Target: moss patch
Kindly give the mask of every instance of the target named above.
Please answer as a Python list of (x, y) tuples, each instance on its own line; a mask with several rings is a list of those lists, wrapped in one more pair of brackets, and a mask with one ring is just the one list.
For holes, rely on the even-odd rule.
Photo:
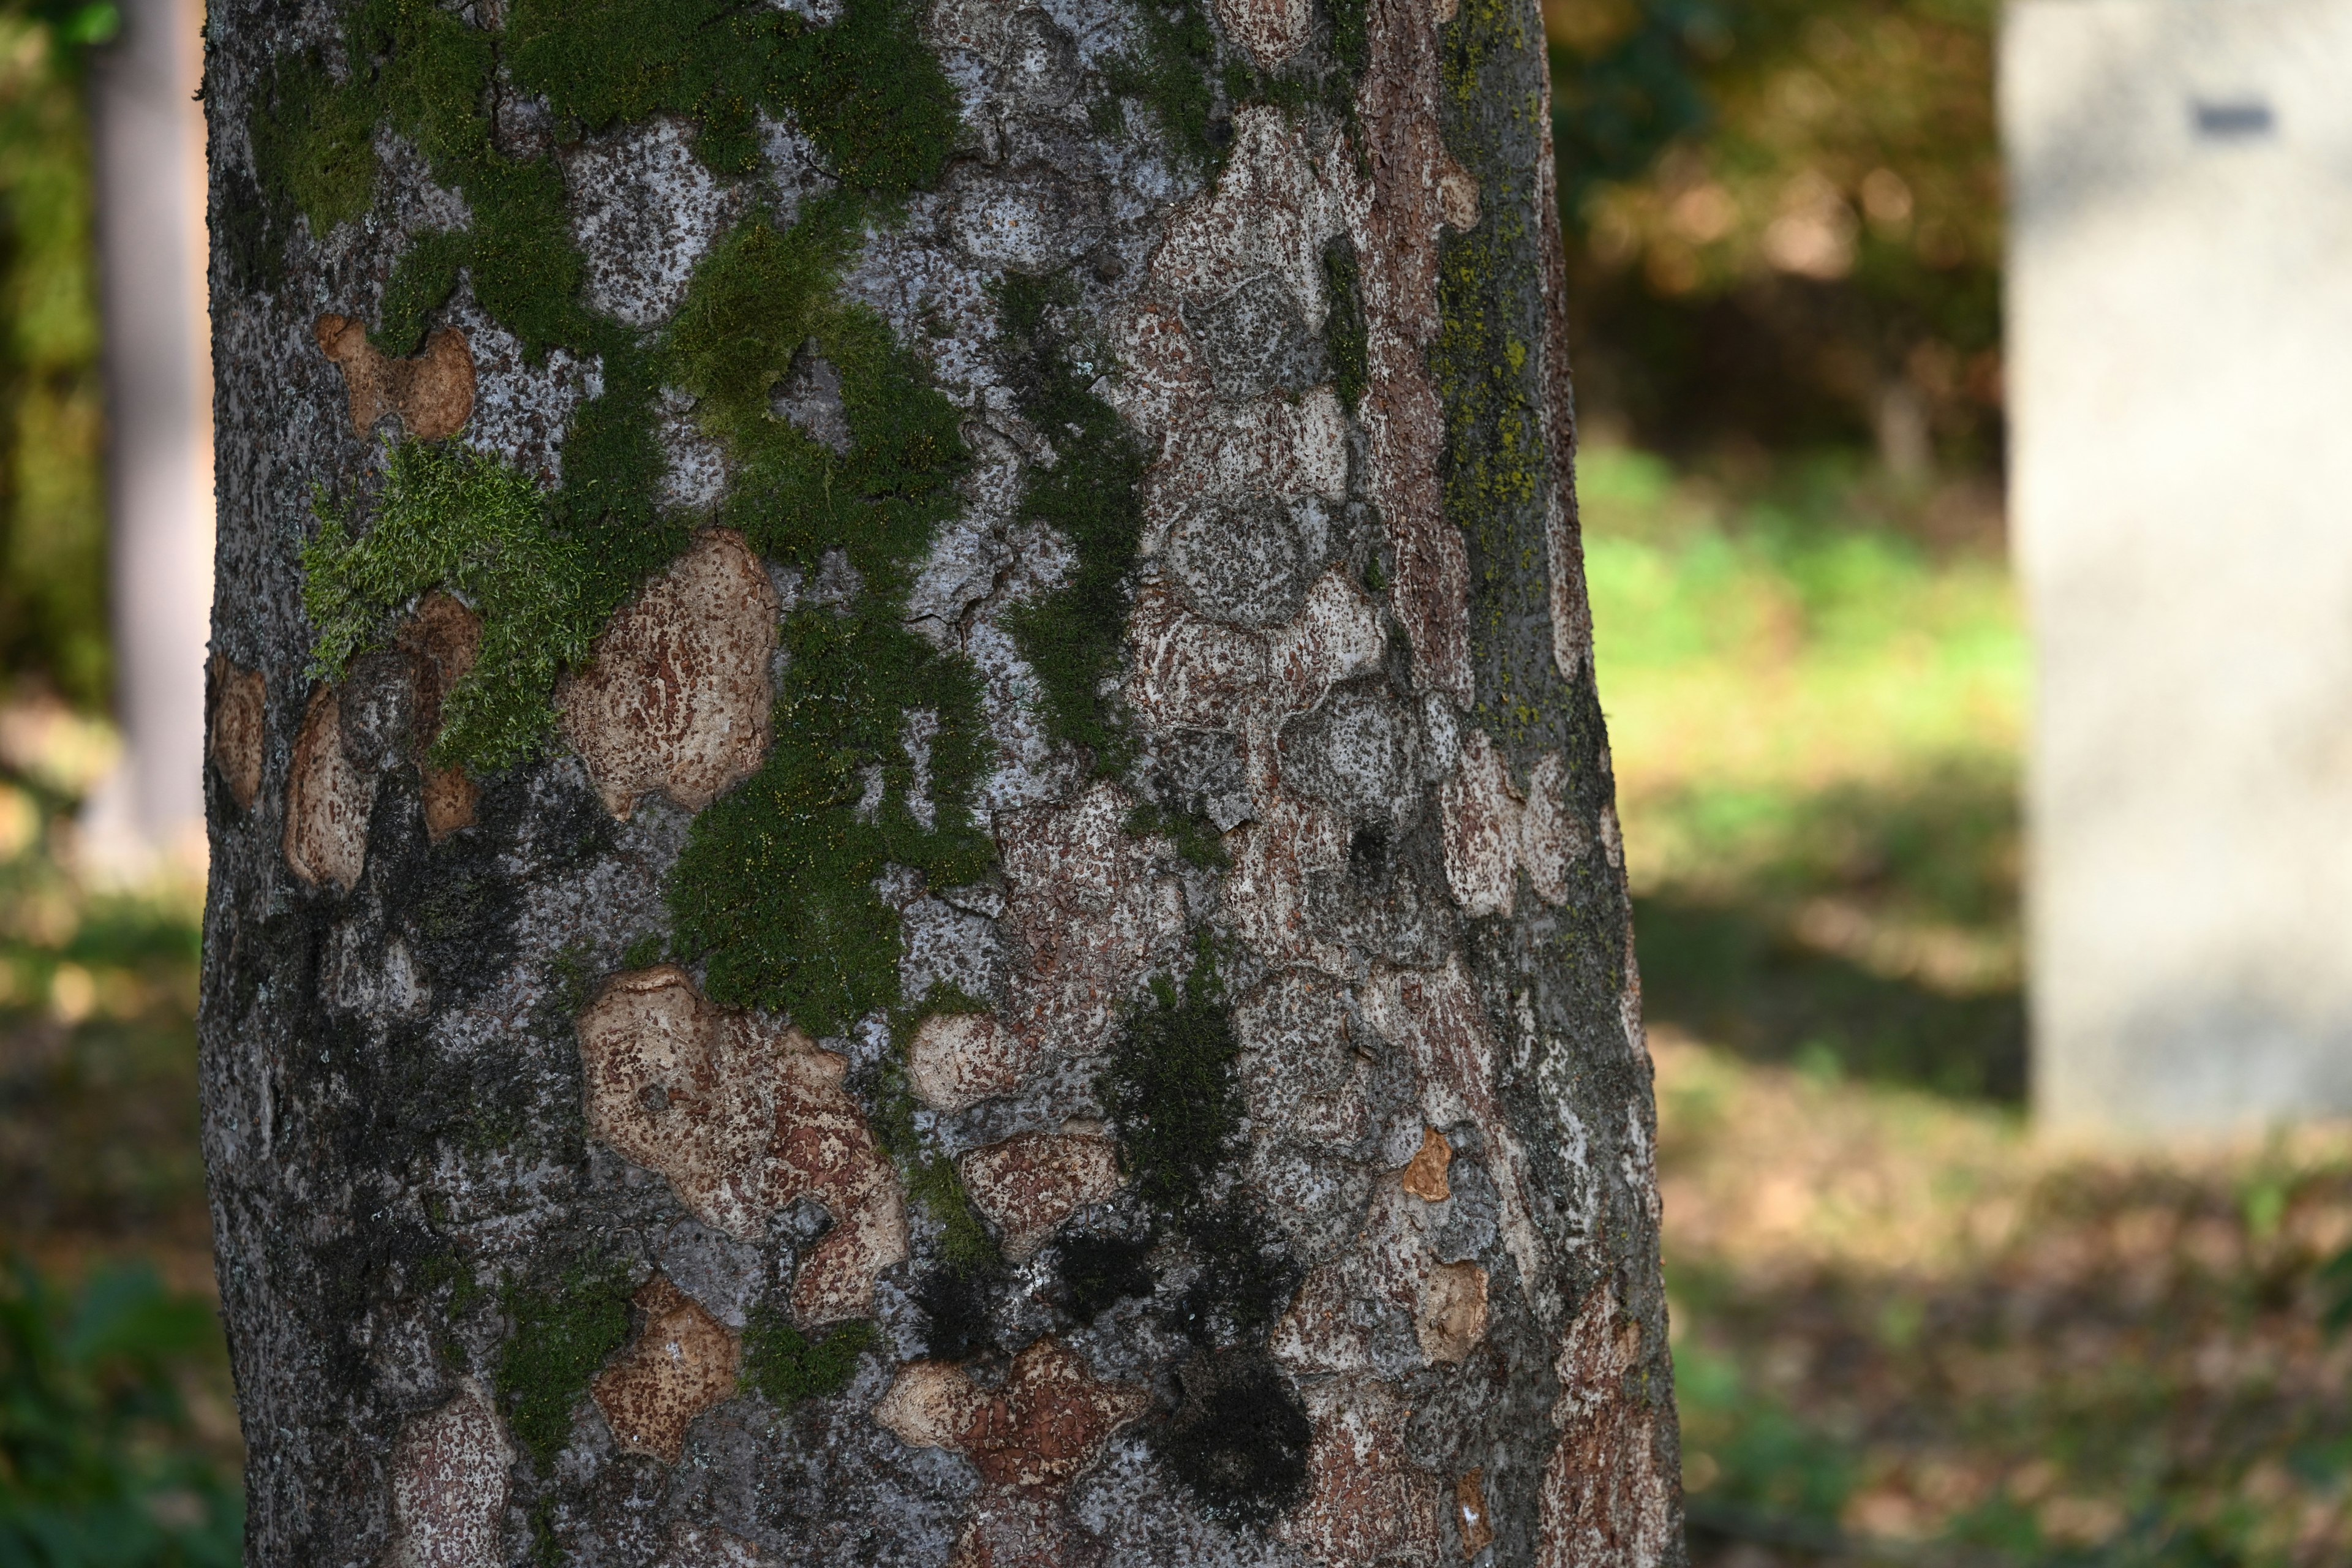
[(1179, 1371), (1183, 1398), (1173, 1418), (1152, 1431), (1153, 1447), (1213, 1518), (1262, 1526), (1306, 1498), (1308, 1477), (1307, 1457), (1314, 1433), (1304, 1408), (1277, 1367), (1263, 1352), (1242, 1351), (1198, 1354)]
[(1079, 1321), (1089, 1322), (1118, 1300), (1149, 1295), (1155, 1286), (1148, 1260), (1154, 1244), (1150, 1237), (1130, 1238), (1079, 1235), (1065, 1237), (1058, 1246), (1058, 1274), (1067, 1309)]
[(353, 654), (389, 640), (398, 611), (431, 588), (452, 587), (478, 606), (485, 626), (480, 655), (473, 668), (454, 685), (443, 706), (443, 728), (432, 749), (436, 763), (461, 763), (477, 773), (494, 772), (540, 751), (553, 722), (549, 697), (560, 668), (581, 660), (610, 607), (592, 601), (580, 553), (549, 529), (544, 498), (528, 476), (464, 449), (406, 442), (393, 449), (385, 485), (367, 531), (354, 538), (352, 512), (323, 508), (320, 532), (303, 550), (305, 608), (320, 633), (309, 672), (314, 678), (338, 681)]
[(1132, 1011), (1116, 1044), (1098, 1088), (1118, 1130), (1122, 1161), (1140, 1198), (1155, 1211), (1170, 1216), (1191, 1216), (1204, 1209), (1209, 1176), (1234, 1152), (1242, 1112), (1234, 1068), (1240, 1051), (1213, 966), (1204, 956), (1181, 990), (1164, 976), (1154, 977), (1151, 1002)]
[(1101, 367), (1054, 325), (1050, 308), (1076, 299), (1069, 280), (1008, 277), (997, 291), (1003, 350), (1021, 412), (1053, 443), (1058, 458), (1053, 468), (1031, 467), (1022, 507), (1023, 518), (1049, 525), (1073, 544), (1078, 560), (1070, 580), (1056, 594), (1016, 610), (1007, 621), (1022, 656), (1034, 668), (1044, 690), (1043, 711), (1050, 733), (1091, 751), (1097, 773), (1119, 773), (1131, 748), (1100, 688), (1117, 670), (1124, 642), (1130, 584), (1143, 519), (1139, 491), (1148, 457), (1114, 409), (1090, 389)]
[(1349, 414), (1354, 415), (1369, 384), (1368, 328), (1361, 298), (1360, 266), (1350, 238), (1342, 233), (1328, 242), (1321, 258), (1328, 303), (1325, 327), (1326, 350), (1339, 396)]
[(905, 0), (852, 0), (836, 24), (820, 28), (779, 7), (740, 5), (715, 0), (518, 0), (508, 30), (515, 80), (549, 100), (568, 139), (666, 112), (689, 115), (698, 122), (697, 153), (715, 172), (740, 174), (755, 169), (761, 153), (757, 111), (790, 112), (848, 187), (891, 196), (935, 184), (944, 167), (958, 123), (953, 89), (919, 37), (918, 10)]
[(509, 1286), (503, 1302), (515, 1331), (503, 1349), (494, 1384), (513, 1432), (543, 1471), (569, 1439), (573, 1413), (597, 1370), (625, 1343), (630, 1330), (630, 1288), (618, 1269), (582, 1264), (568, 1271), (554, 1290)]
[[(852, 605), (803, 607), (786, 621), (773, 744), (759, 773), (698, 817), (669, 887), (676, 952), (706, 960), (712, 998), (782, 1012), (820, 1036), (898, 1000), (899, 921), (872, 886), (887, 863), (913, 868), (940, 886), (972, 881), (992, 864), (993, 845), (972, 820), (968, 801), (986, 757), (978, 679), (967, 661), (943, 654), (903, 626), (906, 594), (935, 527), (961, 505), (955, 484), (967, 461), (955, 411), (875, 315), (835, 300), (831, 284), (849, 245), (852, 205), (821, 203), (787, 234), (753, 221), (706, 258), (666, 351), (673, 379), (702, 400), (697, 416), (737, 462), (737, 480), (724, 513), (763, 552), (813, 573), (837, 549), (864, 585)], [(803, 353), (819, 355), (837, 372), (850, 444), (840, 453), (771, 411), (770, 394)], [(921, 710), (937, 717), (923, 779), (904, 745), (906, 716)]]
[(814, 1339), (793, 1325), (787, 1313), (764, 1306), (752, 1313), (743, 1336), (743, 1385), (759, 1392), (782, 1409), (788, 1409), (803, 1399), (833, 1396), (846, 1387), (856, 1373), (857, 1356), (880, 1345), (880, 1335), (871, 1322), (855, 1321), (837, 1325)]
[[(894, 1047), (865, 1087), (873, 1108), (869, 1120), (877, 1140), (897, 1163), (906, 1180), (908, 1194), (941, 1229), (940, 1257), (951, 1271), (964, 1273), (989, 1268), (1000, 1261), (997, 1248), (965, 1190), (952, 1160), (928, 1145), (916, 1125), (916, 1104), (899, 1051)], [(907, 1030), (896, 1027), (893, 1036), (904, 1039)]]

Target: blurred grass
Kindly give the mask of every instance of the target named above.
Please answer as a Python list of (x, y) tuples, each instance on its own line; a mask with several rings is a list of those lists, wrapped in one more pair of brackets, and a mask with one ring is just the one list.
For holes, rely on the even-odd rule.
[(1676, 474), (1654, 456), (1602, 446), (1583, 455), (1580, 475), (1599, 673), (1610, 723), (1649, 1015), (1763, 1060), (1822, 1058), (1846, 1072), (2016, 1100), (2024, 1088), (2015, 780), (2029, 656), (1990, 518), (1937, 546), (1937, 518), (1969, 507), (1966, 492), (1912, 492), (1830, 459), (1738, 484)]
[(194, 1026), (200, 890), (183, 887), (96, 894), (72, 876), (72, 808), (110, 751), (103, 730), (49, 700), (22, 699), (0, 706), (0, 1568), (225, 1568), (240, 1555), (239, 1446), (214, 1294), (199, 1146)]
[(1675, 470), (1642, 454), (1600, 446), (1581, 459), (1598, 673), (1609, 715), (1658, 1088), (1664, 1237), (1695, 1558), (1705, 1568), (1860, 1562), (2314, 1568), (2352, 1561), (2352, 1342), (2327, 1323), (2352, 1285), (2329, 1274), (2352, 1239), (2352, 1135), (2320, 1128), (2252, 1145), (2125, 1158), (2039, 1147), (2024, 1126), (2016, 785), (2029, 663), (1991, 514), (1974, 502), (1829, 462), (1736, 473)]

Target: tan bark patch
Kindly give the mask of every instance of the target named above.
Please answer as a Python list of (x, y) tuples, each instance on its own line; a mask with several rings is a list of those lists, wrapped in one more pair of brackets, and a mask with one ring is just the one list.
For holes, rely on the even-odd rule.
[(1625, 1389), (1626, 1374), (1640, 1359), (1640, 1327), (1630, 1320), (1620, 1322), (1616, 1300), (1605, 1285), (1589, 1293), (1564, 1337), (1555, 1363), (1563, 1391), (1552, 1415), (1562, 1435), (1544, 1474), (1539, 1517), (1538, 1568), (1652, 1568), (1664, 1561), (1670, 1547), (1677, 1482), (1659, 1462), (1655, 1448), (1655, 1417), (1641, 1399)]
[(1403, 1191), (1431, 1204), (1450, 1199), (1449, 1170), (1454, 1153), (1448, 1142), (1435, 1129), (1425, 1129), (1422, 1145), (1404, 1169), (1401, 1183)]
[(374, 781), (352, 764), (341, 748), (337, 698), (332, 689), (320, 686), (312, 695), (294, 749), (289, 784), (283, 851), (289, 866), (302, 881), (314, 888), (331, 884), (346, 892), (357, 884), (363, 868)]
[(1106, 1137), (1025, 1132), (974, 1151), (958, 1162), (967, 1192), (982, 1214), (1002, 1230), (1004, 1251), (1015, 1260), (1030, 1258), (1065, 1219), (1077, 1208), (1111, 1198), (1119, 1184), (1115, 1144)]
[(1226, 729), (1253, 704), (1266, 678), (1265, 640), (1262, 635), (1209, 620), (1184, 608), (1173, 594), (1154, 586), (1140, 594), (1129, 627), (1135, 651), (1135, 672), (1129, 686), (1129, 700), (1148, 725), (1161, 730), (1187, 727)]
[(1517, 873), (1524, 868), (1538, 896), (1549, 904), (1565, 903), (1571, 863), (1586, 847), (1585, 836), (1565, 805), (1566, 763), (1559, 753), (1546, 754), (1530, 772), (1528, 798), (1522, 799), (1501, 753), (1484, 731), (1473, 730), (1465, 738), (1461, 766), (1441, 789), (1447, 879), (1457, 901), (1470, 917), (1510, 916), (1516, 901)]
[(1015, 1357), (1004, 1384), (997, 1390), (980, 1389), (960, 1368), (931, 1361), (907, 1365), (876, 1409), (877, 1421), (911, 1445), (949, 1448), (971, 1457), (990, 1486), (1061, 1490), (1094, 1463), (1110, 1435), (1140, 1415), (1149, 1405), (1149, 1393), (1140, 1385), (1097, 1382), (1075, 1352), (1050, 1338), (1038, 1340)]
[(804, 1195), (823, 1204), (837, 1222), (802, 1258), (792, 1300), (803, 1322), (817, 1323), (866, 1315), (877, 1274), (908, 1256), (903, 1199), (897, 1177), (845, 1086), (846, 1061), (815, 1047), (803, 1033), (706, 1002), (681, 968), (666, 966), (617, 976), (578, 1019), (590, 1131), (632, 1162), (663, 1175), (698, 1220), (746, 1240), (756, 1239), (773, 1211)]
[(1345, 864), (1347, 830), (1331, 813), (1311, 804), (1284, 796), (1265, 810), (1258, 822), (1241, 826), (1226, 837), (1234, 858), (1223, 890), (1237, 933), (1270, 963), (1301, 963), (1335, 974), (1347, 974), (1354, 965), (1346, 951), (1325, 940), (1308, 912), (1306, 901), (1307, 877), (1313, 871), (1336, 869)]
[(1011, 1092), (1035, 1057), (1034, 1047), (1008, 1030), (991, 1015), (936, 1014), (925, 1018), (909, 1042), (908, 1056), (908, 1085), (919, 1101), (933, 1110), (952, 1114), (985, 1100)]
[(476, 370), (468, 341), (462, 331), (447, 328), (433, 331), (420, 354), (405, 359), (385, 356), (369, 342), (363, 323), (340, 315), (324, 314), (314, 322), (314, 334), (322, 353), (343, 372), (354, 431), (364, 436), (387, 414), (396, 414), (410, 435), (420, 440), (442, 440), (457, 434), (471, 417), (476, 392)]
[(416, 728), (423, 772), (423, 806), (430, 841), (436, 843), (474, 821), (480, 791), (461, 767), (435, 767), (423, 756), (439, 734), (441, 708), (453, 686), (469, 671), (478, 658), (482, 637), (481, 618), (451, 595), (437, 591), (426, 596), (395, 635), (395, 646), (421, 659), (422, 672), (417, 694)]
[(1307, 39), (1313, 14), (1306, 0), (1216, 0), (1216, 15), (1227, 37), (1244, 45), (1263, 69), (1273, 70), (1293, 57)]
[(221, 655), (212, 658), (213, 687), (210, 753), (240, 811), (250, 809), (259, 789), (264, 762), (267, 728), (267, 685), (260, 671), (245, 669)]
[(1465, 1558), (1474, 1557), (1495, 1541), (1495, 1534), (1484, 1491), (1483, 1470), (1473, 1468), (1458, 1479), (1455, 1489), (1455, 1520)]
[(688, 1425), (699, 1415), (734, 1394), (741, 1351), (737, 1336), (658, 1272), (635, 1294), (635, 1302), (643, 1319), (636, 1339), (591, 1384), (591, 1393), (624, 1449), (647, 1454), (671, 1466), (679, 1462)]
[(467, 1379), (447, 1404), (407, 1421), (394, 1447), (391, 1468), (391, 1500), (396, 1535), (388, 1560), (396, 1568), (497, 1568), (507, 1562), (503, 1532), (514, 1454), (491, 1399), (478, 1384)]
[(1333, 683), (1377, 664), (1385, 649), (1385, 637), (1374, 605), (1337, 569), (1325, 574), (1309, 589), (1304, 611), (1297, 622), (1267, 633), (1269, 695), (1285, 711), (1303, 711), (1315, 706)]
[(1438, 205), (1442, 221), (1448, 226), (1462, 232), (1476, 227), (1480, 214), (1480, 194), (1477, 180), (1458, 163), (1451, 163), (1439, 174), (1437, 181)]
[(772, 701), (768, 668), (776, 647), (779, 601), (764, 569), (739, 533), (710, 529), (665, 573), (649, 583), (597, 639), (590, 664), (560, 686), (557, 700), (564, 736), (577, 749), (600, 795), (615, 818), (628, 818), (642, 795), (657, 789), (688, 810), (698, 810), (757, 770), (768, 747)]
[(1459, 1364), (1486, 1335), (1488, 1319), (1488, 1277), (1486, 1269), (1475, 1263), (1465, 1262), (1436, 1266), (1424, 1283), (1415, 1320), (1416, 1334), (1425, 1356), (1434, 1363)]
[(1438, 1479), (1411, 1468), (1402, 1457), (1410, 1409), (1387, 1384), (1370, 1379), (1327, 1381), (1306, 1390), (1314, 1433), (1308, 1460), (1311, 1490), (1307, 1500), (1272, 1531), (1277, 1538), (1302, 1550), (1313, 1561), (1329, 1565), (1431, 1562), (1441, 1548), (1443, 1487)]

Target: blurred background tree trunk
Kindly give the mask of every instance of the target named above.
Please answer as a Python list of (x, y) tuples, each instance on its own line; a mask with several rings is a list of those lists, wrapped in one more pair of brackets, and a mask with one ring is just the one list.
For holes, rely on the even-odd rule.
[(207, 21), (220, 529), (206, 784), (213, 849), (201, 1011), (206, 1164), (251, 1489), (247, 1561), (798, 1563), (1672, 1563), (1682, 1556), (1647, 1052), (1580, 563), (1544, 39), (1533, 5), (1089, 4), (1058, 10), (859, 0), (798, 12), (647, 0), (468, 7), (373, 0), (327, 13), (215, 6)]
[(114, 705), (124, 756), (85, 813), (85, 858), (120, 878), (146, 878), (161, 865), (188, 873), (202, 861), (202, 676), (213, 547), (211, 384), (204, 288), (204, 127), (195, 95), (201, 74), (202, 8), (184, 0), (130, 0), (115, 39), (96, 53), (90, 77), (107, 428), (110, 636), (115, 674)]

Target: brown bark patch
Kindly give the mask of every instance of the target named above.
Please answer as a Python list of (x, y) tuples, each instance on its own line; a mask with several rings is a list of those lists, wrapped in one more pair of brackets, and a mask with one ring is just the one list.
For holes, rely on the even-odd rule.
[(1488, 1320), (1488, 1277), (1486, 1270), (1476, 1263), (1464, 1262), (1436, 1266), (1423, 1284), (1415, 1321), (1416, 1334), (1425, 1356), (1433, 1363), (1459, 1364), (1486, 1335)]
[(267, 685), (260, 671), (245, 669), (219, 654), (212, 658), (212, 695), (210, 754), (240, 812), (250, 809), (259, 790), (264, 762), (267, 727)]
[(1303, 0), (1216, 0), (1214, 10), (1226, 36), (1244, 47), (1263, 69), (1273, 70), (1293, 57), (1307, 40), (1312, 23), (1311, 7)]
[(1554, 1363), (1563, 1391), (1552, 1416), (1562, 1434), (1547, 1468), (1540, 1496), (1538, 1568), (1651, 1568), (1665, 1560), (1671, 1544), (1678, 1484), (1655, 1453), (1656, 1418), (1638, 1394), (1627, 1390), (1627, 1374), (1640, 1361), (1641, 1331), (1637, 1321), (1621, 1318), (1613, 1294), (1604, 1285), (1588, 1293), (1564, 1337)]
[(580, 753), (599, 795), (615, 817), (627, 819), (643, 794), (658, 790), (688, 811), (698, 811), (758, 769), (768, 747), (772, 701), (768, 668), (776, 648), (779, 600), (763, 567), (740, 534), (729, 530), (709, 530), (665, 573), (649, 583), (598, 638), (589, 666), (562, 684), (557, 700), (563, 734)]
[(1455, 1521), (1465, 1558), (1473, 1557), (1495, 1542), (1495, 1534), (1484, 1491), (1483, 1469), (1474, 1468), (1458, 1478), (1455, 1488)]
[(352, 764), (341, 745), (336, 693), (322, 686), (312, 694), (294, 750), (289, 783), (283, 850), (288, 865), (303, 882), (314, 888), (331, 884), (346, 892), (357, 884), (363, 868), (374, 781)]
[(1013, 1091), (1035, 1056), (1035, 1048), (988, 1015), (937, 1014), (925, 1018), (910, 1040), (908, 1054), (908, 1083), (919, 1100), (932, 1110), (952, 1114), (983, 1100)]
[(1403, 1191), (1430, 1203), (1445, 1201), (1451, 1197), (1449, 1172), (1454, 1152), (1447, 1142), (1435, 1129), (1425, 1129), (1422, 1145), (1406, 1166), (1401, 1181)]
[(1032, 1257), (1062, 1222), (1079, 1207), (1107, 1200), (1116, 1193), (1119, 1183), (1115, 1144), (1104, 1136), (1024, 1133), (969, 1152), (958, 1163), (967, 1192), (983, 1216), (1000, 1228), (1004, 1251), (1016, 1261)]
[(1140, 1385), (1098, 1382), (1075, 1352), (1050, 1338), (1038, 1340), (1015, 1357), (1002, 1388), (982, 1390), (960, 1368), (934, 1362), (915, 1363), (904, 1368), (875, 1411), (876, 1421), (911, 1445), (950, 1449), (971, 1457), (989, 1486), (1047, 1489), (1058, 1494), (1095, 1462), (1109, 1436), (1145, 1412), (1149, 1393)]
[(1440, 125), (1441, 37), (1425, 0), (1373, 0), (1369, 12), (1370, 63), (1359, 91), (1357, 122), (1362, 129), (1373, 187), (1370, 211), (1353, 236), (1362, 265), (1370, 377), (1361, 415), (1368, 434), (1371, 480), (1387, 522), (1395, 567), (1391, 603), (1413, 647), (1415, 680), (1466, 707), (1474, 700), (1469, 640), (1467, 550), (1461, 530), (1444, 512), (1439, 467), (1444, 441), (1444, 411), (1425, 358), (1440, 330), (1437, 241), (1450, 216), (1461, 216), (1460, 192), (1448, 201), (1444, 177), (1459, 167), (1444, 145)]
[(447, 1404), (407, 1421), (394, 1447), (391, 1469), (391, 1500), (396, 1534), (389, 1563), (395, 1568), (497, 1568), (508, 1561), (503, 1532), (514, 1454), (491, 1400), (479, 1385), (468, 1379)]
[(1317, 1384), (1307, 1394), (1315, 1435), (1307, 1456), (1311, 1489), (1307, 1500), (1273, 1532), (1318, 1563), (1357, 1564), (1431, 1562), (1442, 1547), (1443, 1488), (1438, 1479), (1413, 1468), (1403, 1458), (1410, 1410), (1387, 1384), (1365, 1378)]
[(630, 1161), (662, 1175), (698, 1220), (746, 1240), (758, 1239), (769, 1214), (804, 1195), (822, 1203), (836, 1221), (800, 1261), (792, 1296), (796, 1316), (811, 1324), (864, 1316), (870, 1310), (875, 1277), (908, 1256), (903, 1199), (897, 1177), (845, 1086), (846, 1061), (815, 1047), (803, 1033), (705, 1001), (683, 969), (666, 966), (617, 976), (578, 1019), (590, 1131)]
[(623, 1448), (646, 1454), (674, 1466), (680, 1458), (688, 1427), (698, 1415), (733, 1395), (737, 1385), (741, 1347), (735, 1334), (657, 1272), (634, 1298), (643, 1321), (636, 1338), (591, 1385), (591, 1393)]
[(323, 314), (314, 322), (314, 334), (322, 352), (343, 373), (353, 428), (364, 436), (388, 415), (397, 415), (408, 433), (419, 440), (441, 440), (456, 435), (470, 419), (476, 394), (476, 369), (468, 341), (461, 331), (445, 328), (432, 332), (420, 354), (407, 358), (387, 357), (373, 346), (360, 321), (334, 314)]
[(416, 702), (416, 728), (423, 773), (423, 805), (430, 841), (436, 843), (474, 821), (480, 790), (460, 766), (435, 767), (424, 755), (439, 734), (441, 708), (453, 686), (471, 669), (478, 656), (483, 627), (479, 616), (449, 594), (436, 592), (427, 595), (395, 635), (395, 646), (421, 659)]

